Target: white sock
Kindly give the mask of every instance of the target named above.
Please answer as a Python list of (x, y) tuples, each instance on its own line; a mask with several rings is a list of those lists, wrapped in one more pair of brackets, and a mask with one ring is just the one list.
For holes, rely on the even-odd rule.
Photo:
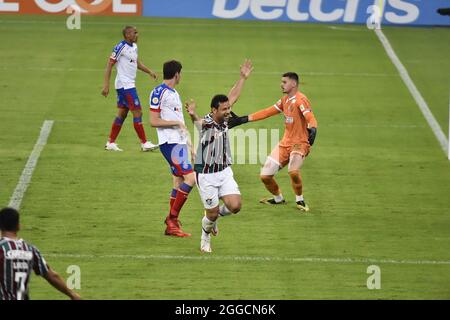
[(282, 194), (281, 193), (278, 195), (274, 195), (274, 199), (276, 203), (277, 202), (278, 203), (283, 201), (284, 199)]
[(205, 215), (202, 220), (202, 236), (207, 236), (211, 231), (214, 225), (214, 221), (209, 220)]
[(304, 201), (304, 199), (303, 195), (296, 195), (296, 202), (300, 201)]
[(219, 215), (222, 216), (227, 216), (232, 214), (232, 213), (224, 204), (219, 207)]

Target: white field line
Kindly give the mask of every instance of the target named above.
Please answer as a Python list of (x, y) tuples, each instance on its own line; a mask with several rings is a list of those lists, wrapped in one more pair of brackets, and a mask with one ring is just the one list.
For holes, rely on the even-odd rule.
[[(324, 72), (304, 71), (306, 72), (301, 72), (300, 76), (304, 75), (311, 76), (335, 76), (358, 77), (397, 77), (397, 74), (381, 73), (357, 72)], [(57, 72), (104, 72), (105, 69), (95, 68), (73, 68), (43, 67), (31, 67), (27, 68), (21, 68), (21, 70), (30, 71)], [(239, 73), (235, 70), (183, 70), (183, 73), (192, 74), (213, 74), (234, 75)], [(278, 75), (280, 76), (285, 72), (281, 71), (254, 71), (253, 74), (260, 75)], [(0, 70), (10, 70), (12, 71), (17, 69), (6, 66), (2, 66)]]
[(30, 155), (13, 194), (10, 199), (8, 206), (14, 208), (19, 209), (25, 193), (31, 181), (32, 175), (34, 170), (36, 166), (41, 153), (46, 144), (52, 128), (54, 121), (49, 120), (45, 120), (41, 129), (39, 137)]
[(342, 31), (359, 32), (363, 32), (367, 30), (354, 28), (348, 27), (340, 27), (334, 26), (330, 26), (327, 28), (334, 30)]
[(279, 262), (302, 263), (308, 262), (313, 263), (327, 263), (350, 264), (383, 264), (406, 265), (450, 265), (450, 260), (406, 260), (384, 259), (358, 258), (330, 258), (308, 257), (286, 257), (254, 256), (217, 256), (211, 255), (195, 256), (173, 255), (104, 255), (82, 254), (57, 254), (46, 254), (47, 257), (58, 258), (85, 259), (109, 259), (132, 260), (175, 260), (198, 261), (229, 261), (244, 262), (248, 261), (253, 262)]
[(420, 109), (433, 132), (437, 139), (443, 151), (447, 154), (448, 150), (448, 141), (446, 136), (431, 112), (427, 104), (410, 77), (407, 70), (401, 62), (392, 47), (388, 39), (380, 29), (376, 29), (375, 32), (385, 49), (387, 54), (397, 69), (406, 86), (410, 92)]

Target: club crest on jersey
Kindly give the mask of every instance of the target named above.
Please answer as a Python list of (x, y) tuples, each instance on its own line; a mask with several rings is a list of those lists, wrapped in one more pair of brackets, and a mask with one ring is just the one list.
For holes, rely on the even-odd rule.
[(288, 124), (292, 124), (294, 122), (294, 118), (292, 117), (286, 116), (285, 123)]
[(159, 99), (156, 97), (155, 97), (152, 99), (152, 103), (156, 105), (157, 103), (158, 105)]
[(300, 109), (302, 112), (305, 111), (305, 108), (303, 104), (301, 104), (300, 107)]
[(206, 201), (207, 205), (211, 205), (213, 200), (211, 199), (206, 199)]

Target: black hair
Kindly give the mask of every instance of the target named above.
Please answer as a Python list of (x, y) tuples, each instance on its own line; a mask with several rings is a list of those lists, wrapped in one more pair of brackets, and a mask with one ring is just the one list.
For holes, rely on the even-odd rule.
[(173, 79), (176, 73), (180, 73), (182, 69), (182, 67), (181, 63), (175, 60), (171, 60), (164, 63), (163, 68), (163, 72), (164, 80), (168, 80)]
[(0, 212), (0, 230), (3, 231), (7, 231), (14, 232), (18, 231), (19, 227), (19, 213), (16, 209), (12, 208), (3, 208)]
[(122, 31), (124, 37), (125, 37), (128, 31), (128, 30), (133, 29), (137, 29), (133, 26), (127, 25), (127, 27), (126, 25)]
[(297, 73), (293, 72), (288, 72), (283, 74), (283, 77), (286, 77), (296, 81), (298, 84), (299, 82), (299, 77)]
[(211, 108), (218, 109), (220, 105), (220, 103), (223, 103), (229, 101), (228, 97), (227, 96), (222, 94), (218, 94), (213, 97), (211, 103)]

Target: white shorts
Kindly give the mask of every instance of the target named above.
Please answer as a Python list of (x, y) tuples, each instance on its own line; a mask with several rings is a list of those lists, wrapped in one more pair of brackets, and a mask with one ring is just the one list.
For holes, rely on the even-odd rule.
[(202, 200), (205, 209), (211, 209), (217, 207), (219, 204), (219, 199), (224, 196), (232, 194), (236, 194), (240, 195), (239, 187), (234, 179), (233, 174), (231, 167), (228, 167), (222, 171), (215, 173), (210, 173), (206, 174), (198, 173), (196, 175), (197, 184), (200, 196)]

